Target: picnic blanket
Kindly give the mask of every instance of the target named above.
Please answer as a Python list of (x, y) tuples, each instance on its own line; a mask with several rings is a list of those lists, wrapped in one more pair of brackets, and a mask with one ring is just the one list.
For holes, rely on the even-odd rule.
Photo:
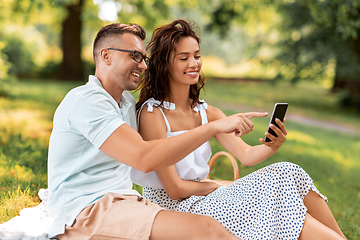
[(40, 189), (38, 193), (39, 197), (42, 201), (37, 207), (27, 208), (21, 210), (20, 215), (15, 217), (8, 221), (0, 225), (0, 239), (3, 240), (48, 240), (48, 231), (53, 223), (53, 219), (49, 216), (47, 207), (48, 193), (48, 189)]

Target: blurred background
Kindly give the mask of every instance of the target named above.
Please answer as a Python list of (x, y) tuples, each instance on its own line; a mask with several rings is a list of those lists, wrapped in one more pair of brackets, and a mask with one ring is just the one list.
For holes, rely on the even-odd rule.
[[(360, 240), (360, 0), (0, 0), (0, 224), (17, 216), (22, 209), (38, 205), (40, 201), (38, 194), (39, 189), (47, 187), (47, 161), (48, 145), (55, 109), (69, 90), (86, 82), (89, 74), (94, 74), (92, 46), (95, 35), (102, 26), (113, 22), (136, 23), (144, 27), (147, 32), (146, 45), (156, 27), (181, 18), (197, 24), (207, 88), (205, 99), (208, 103), (220, 108), (228, 115), (246, 111), (272, 111), (275, 102), (289, 102), (286, 125), (288, 131), (287, 140), (275, 155), (263, 162), (252, 167), (239, 166), (241, 177), (260, 168), (275, 162), (286, 161), (298, 164), (308, 172), (321, 192), (329, 198), (328, 204), (348, 240)], [(259, 144), (258, 139), (264, 136), (269, 118), (253, 119), (255, 127), (253, 132), (243, 137), (244, 141), (251, 145)], [(230, 162), (224, 158), (215, 163), (211, 178), (231, 179), (233, 175)], [(225, 149), (212, 138), (210, 142), (214, 153)], [(135, 189), (142, 191), (139, 186), (134, 185)]]
[(275, 81), (288, 81), (295, 84), (301, 81), (310, 81), (319, 83), (333, 92), (340, 92), (338, 101), (344, 106), (360, 110), (360, 0), (200, 0), (0, 0), (0, 89), (2, 95), (6, 95), (6, 83), (22, 78), (57, 79), (69, 81), (85, 80), (94, 70), (91, 52), (93, 39), (100, 27), (111, 22), (138, 23), (146, 29), (149, 38), (154, 28), (178, 18), (189, 20), (197, 23), (202, 41), (201, 48), (204, 61), (204, 72), (207, 77), (245, 78)]

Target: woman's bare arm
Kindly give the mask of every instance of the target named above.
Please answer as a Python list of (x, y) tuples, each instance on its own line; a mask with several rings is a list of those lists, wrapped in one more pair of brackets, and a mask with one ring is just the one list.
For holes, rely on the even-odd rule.
[[(281, 145), (286, 139), (286, 128), (282, 122), (278, 123), (281, 129), (273, 128), (273, 130), (277, 133), (278, 137), (277, 139), (268, 133), (265, 135), (272, 139), (274, 143), (265, 143), (263, 139), (260, 139), (261, 145), (250, 146), (246, 143), (240, 138), (236, 137), (232, 134), (220, 133), (216, 134), (215, 137), (220, 144), (228, 151), (232, 154), (244, 165), (248, 166), (252, 166), (257, 164), (263, 161), (276, 152)], [(208, 105), (207, 113), (209, 121), (210, 122), (221, 119), (227, 116), (219, 109)]]

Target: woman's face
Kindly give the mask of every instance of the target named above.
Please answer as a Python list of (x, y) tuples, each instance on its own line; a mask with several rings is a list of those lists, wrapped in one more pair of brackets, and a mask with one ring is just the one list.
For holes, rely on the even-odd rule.
[(202, 66), (202, 61), (198, 42), (194, 38), (190, 37), (183, 37), (178, 43), (177, 47), (171, 56), (171, 61), (169, 65), (170, 81), (171, 82), (189, 85), (196, 84), (198, 81), (200, 75), (200, 71)]

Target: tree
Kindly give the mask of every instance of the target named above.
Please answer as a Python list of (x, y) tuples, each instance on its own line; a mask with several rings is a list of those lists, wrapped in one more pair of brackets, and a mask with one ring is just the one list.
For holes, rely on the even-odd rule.
[[(61, 31), (60, 43), (63, 55), (61, 64), (61, 68), (59, 77), (63, 80), (79, 80), (85, 78), (84, 69), (84, 60), (82, 57), (82, 48), (87, 40), (82, 39), (84, 19), (95, 21), (93, 17), (89, 17), (89, 10), (95, 16), (97, 16), (98, 9), (91, 0), (49, 0), (45, 1), (39, 0), (8, 0), (3, 9), (13, 14), (3, 17), (9, 19), (15, 17), (20, 22), (30, 24), (39, 25), (40, 23), (35, 20), (40, 18), (35, 14), (41, 14), (38, 12), (52, 10), (57, 13), (53, 15), (53, 18), (61, 21), (60, 25)], [(162, 0), (147, 1), (143, 0), (128, 1), (124, 0), (116, 1), (122, 5), (122, 10), (119, 14), (122, 22), (135, 22), (139, 23), (144, 27), (151, 30), (162, 20), (168, 17), (169, 11), (168, 5)], [(101, 22), (99, 18), (96, 17), (96, 21)], [(99, 0), (100, 3), (107, 0)], [(93, 32), (91, 38), (93, 40)], [(2, 20), (0, 15), (0, 22)], [(94, 25), (99, 26), (99, 24)]]
[[(278, 56), (284, 60), (294, 59), (292, 61), (299, 64), (299, 72), (315, 62), (322, 64), (321, 69), (330, 61), (334, 59), (335, 65), (335, 73), (332, 90), (335, 91), (342, 89), (346, 90), (341, 101), (343, 105), (355, 107), (360, 110), (360, 1), (356, 0), (340, 1), (342, 0), (322, 1), (299, 0), (292, 3), (283, 3), (279, 4), (279, 10), (286, 20), (282, 26), (285, 33), (288, 33), (286, 39), (288, 43), (282, 42), (288, 50)], [(293, 40), (289, 41), (289, 36)], [(289, 54), (291, 50), (294, 54)]]
[(64, 5), (65, 10), (66, 8), (67, 15), (62, 24), (62, 28), (61, 39), (63, 54), (63, 58), (61, 66), (61, 70), (60, 79), (65, 80), (78, 80), (84, 78), (84, 71), (83, 62), (81, 56), (81, 50), (82, 46), (81, 41), (82, 25), (81, 16), (83, 9), (84, 0), (80, 0), (78, 1), (69, 3)]
[(5, 85), (7, 81), (6, 81), (8, 78), (8, 71), (9, 67), (7, 62), (5, 61), (3, 56), (1, 52), (2, 48), (4, 47), (4, 43), (0, 41), (0, 97), (6, 96), (7, 94), (6, 88)]
[[(261, 14), (265, 14), (270, 9), (275, 9), (281, 20), (273, 19), (263, 19), (263, 21), (271, 22), (275, 28), (268, 31), (266, 39), (258, 35), (262, 42), (254, 46), (258, 48), (265, 45), (271, 46), (277, 53), (274, 58), (264, 62), (264, 64), (278, 64), (280, 70), (275, 79), (285, 78), (295, 82), (302, 79), (315, 80), (329, 73), (329, 65), (334, 65), (333, 91), (340, 89), (346, 90), (341, 101), (344, 105), (360, 108), (360, 0), (316, 0), (259, 0), (251, 2), (244, 0), (225, 0), (211, 13), (210, 29), (217, 30), (224, 35), (232, 24), (239, 21), (242, 26), (246, 25), (248, 13), (255, 15), (257, 19), (262, 19)], [(269, 41), (269, 36), (273, 33), (278, 36), (276, 41)]]
[[(81, 0), (74, 4), (72, 0), (64, 1), (59, 0), (55, 1), (47, 1), (33, 0), (29, 1), (19, 0), (10, 0), (3, 3), (2, 10), (3, 16), (0, 20), (3, 25), (17, 27), (24, 29), (28, 26), (33, 26), (37, 31), (42, 32), (48, 35), (48, 39), (54, 39), (54, 35), (59, 35), (61, 31), (62, 38), (62, 46), (64, 46), (62, 65), (65, 73), (69, 73), (60, 76), (64, 79), (81, 79), (82, 75), (77, 73), (82, 72), (82, 67), (80, 53), (81, 48), (80, 41), (81, 26), (80, 21), (76, 21), (81, 13), (75, 6), (83, 4)], [(31, 75), (31, 70), (27, 70), (23, 71), (22, 69), (16, 70), (16, 68), (24, 68), (19, 60), (18, 56), (28, 59), (32, 58), (29, 47), (24, 45), (25, 40), (24, 37), (11, 36), (7, 41), (7, 45), (5, 49), (7, 52), (9, 62), (11, 62), (16, 73), (19, 77), (23, 77), (23, 73), (27, 76)], [(53, 30), (60, 26), (59, 21), (62, 21), (62, 29), (59, 33)], [(49, 40), (50, 44), (59, 44), (59, 40)], [(33, 73), (36, 71), (34, 66), (31, 67)], [(70, 14), (65, 13), (65, 9), (69, 10)], [(21, 41), (16, 45), (14, 41)], [(78, 14), (78, 16), (74, 18), (74, 14)], [(23, 46), (23, 50), (17, 46)], [(72, 70), (77, 67), (76, 71)], [(30, 61), (33, 65), (35, 64)]]

